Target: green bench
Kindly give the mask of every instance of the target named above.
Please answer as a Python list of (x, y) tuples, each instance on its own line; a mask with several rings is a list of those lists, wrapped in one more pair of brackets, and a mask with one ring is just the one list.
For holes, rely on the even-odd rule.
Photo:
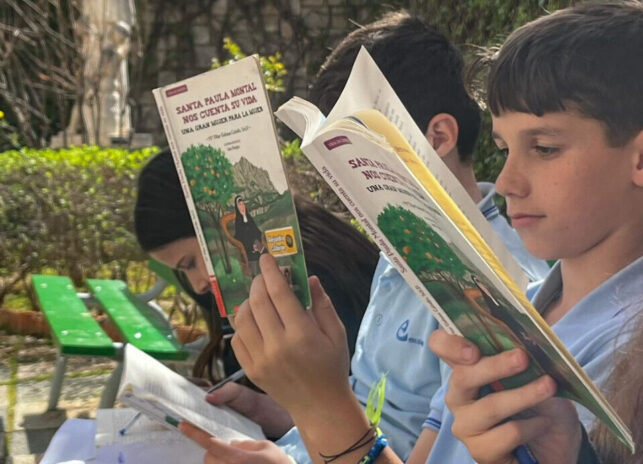
[(112, 341), (90, 314), (88, 305), (97, 304), (105, 311), (121, 334), (125, 343), (130, 343), (159, 360), (170, 361), (181, 361), (187, 359), (188, 351), (177, 341), (167, 320), (160, 309), (130, 293), (124, 282), (117, 280), (90, 279), (86, 282), (93, 293), (78, 295), (69, 277), (46, 275), (32, 275), (32, 284), (44, 314), (50, 326), (52, 339), (58, 350), (56, 366), (51, 388), (48, 409), (55, 409), (60, 395), (68, 356), (76, 355), (89, 356), (103, 356), (116, 359), (118, 364), (103, 392), (100, 404), (101, 408), (112, 407), (121, 377), (123, 344)]

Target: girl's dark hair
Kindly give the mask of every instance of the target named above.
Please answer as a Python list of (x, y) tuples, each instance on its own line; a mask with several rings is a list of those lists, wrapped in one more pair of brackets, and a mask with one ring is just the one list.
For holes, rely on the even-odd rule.
[(297, 194), (294, 198), (298, 217), (308, 274), (318, 276), (346, 329), (350, 353), (352, 355), (362, 317), (369, 301), (371, 283), (379, 256), (377, 247), (353, 226), (334, 215), (322, 207)]
[(134, 214), (134, 221), (136, 237), (143, 251), (149, 252), (182, 238), (195, 236), (194, 230), (174, 163), (169, 149), (165, 149), (146, 164), (139, 174), (137, 196)]
[(621, 146), (643, 129), (643, 4), (639, 2), (585, 3), (558, 11), (531, 22), (513, 32), (502, 46), (490, 70), (487, 95), (490, 110), (496, 116), (505, 111), (525, 112), (540, 116), (549, 112), (576, 111), (582, 115), (602, 122), (607, 131), (608, 141), (614, 146)]

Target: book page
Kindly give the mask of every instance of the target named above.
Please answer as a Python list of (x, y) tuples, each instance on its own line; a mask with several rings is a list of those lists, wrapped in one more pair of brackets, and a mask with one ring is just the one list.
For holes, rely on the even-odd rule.
[[(466, 337), (478, 346), (483, 355), (493, 355), (509, 349), (520, 348), (531, 357), (528, 370), (500, 382), (505, 389), (521, 386), (547, 373), (556, 380), (561, 395), (581, 403), (612, 427), (624, 441), (630, 440), (627, 429), (586, 374), (522, 293), (503, 272), (493, 253), (489, 254), (476, 231), (430, 172), (426, 171), (424, 184), (418, 181), (403, 159), (389, 141), (397, 137), (377, 137), (368, 132), (366, 114), (358, 114), (325, 127), (312, 144), (302, 147), (308, 158), (343, 202), (446, 330)], [(380, 115), (393, 132), (398, 130)]]
[(205, 401), (206, 392), (129, 343), (125, 348), (125, 357), (123, 374), (119, 388), (118, 400), (145, 413), (170, 429), (176, 428), (176, 421), (183, 420), (190, 422), (224, 441), (236, 440), (265, 439), (260, 426), (227, 407), (217, 407)]
[(528, 278), (479, 210), (477, 206), (453, 174), (439, 157), (426, 138), (424, 133), (417, 125), (367, 51), (362, 47), (357, 57), (346, 85), (334, 108), (326, 118), (325, 127), (362, 109), (376, 109), (381, 113), (396, 127), (437, 180), (493, 250), (518, 286), (524, 291), (528, 282)]

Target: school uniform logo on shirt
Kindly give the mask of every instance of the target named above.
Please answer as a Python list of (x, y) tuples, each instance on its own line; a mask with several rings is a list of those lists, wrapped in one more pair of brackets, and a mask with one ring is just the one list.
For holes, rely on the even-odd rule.
[(396, 333), (396, 337), (399, 341), (404, 342), (412, 343), (417, 345), (424, 346), (424, 341), (418, 338), (410, 337), (408, 333), (410, 324), (410, 319), (406, 319), (398, 328)]

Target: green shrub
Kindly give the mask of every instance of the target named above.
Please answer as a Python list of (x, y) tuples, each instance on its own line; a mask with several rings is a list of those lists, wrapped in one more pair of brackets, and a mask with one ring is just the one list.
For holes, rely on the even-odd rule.
[(85, 277), (94, 276), (107, 265), (111, 272), (110, 277), (125, 278), (130, 261), (145, 259), (135, 240), (132, 226), (137, 174), (149, 157), (157, 152), (156, 147), (133, 151), (84, 146), (58, 150), (39, 150), (25, 149), (0, 153), (0, 228), (2, 235), (0, 242), (0, 276), (5, 276), (4, 290), (6, 294), (6, 277), (53, 270), (57, 273), (71, 276), (76, 285), (80, 285)]

